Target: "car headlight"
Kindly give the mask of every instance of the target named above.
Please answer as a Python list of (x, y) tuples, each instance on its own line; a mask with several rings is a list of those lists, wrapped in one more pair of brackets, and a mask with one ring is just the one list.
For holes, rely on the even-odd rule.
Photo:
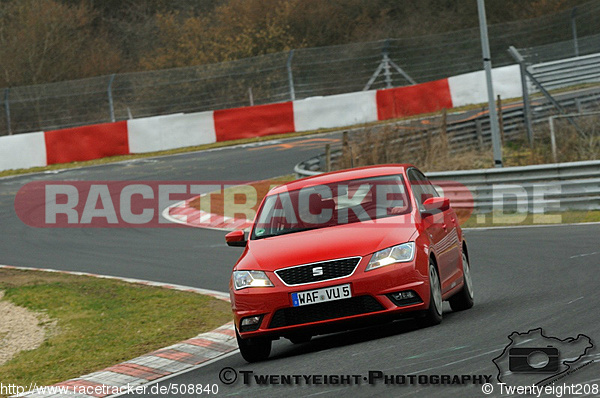
[(233, 271), (233, 278), (235, 289), (238, 290), (249, 287), (270, 287), (274, 286), (264, 271)]
[(414, 242), (410, 242), (384, 249), (373, 254), (365, 271), (367, 271), (385, 266), (396, 263), (407, 262), (413, 260), (414, 256), (415, 248)]

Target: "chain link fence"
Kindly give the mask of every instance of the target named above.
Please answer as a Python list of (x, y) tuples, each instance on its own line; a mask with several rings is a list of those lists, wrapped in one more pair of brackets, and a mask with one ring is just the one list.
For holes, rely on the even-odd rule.
[[(394, 39), (317, 48), (304, 48), (218, 64), (144, 72), (120, 74), (48, 84), (2, 89), (4, 110), (0, 116), (0, 135), (49, 130), (135, 118), (184, 112), (193, 112), (269, 103), (372, 89), (379, 89), (429, 81), (482, 69), (479, 29), (474, 28), (435, 35), (401, 39)], [(572, 55), (576, 45), (579, 55), (597, 51), (600, 32), (600, 0), (596, 0), (579, 7), (576, 11), (570, 10), (540, 18), (493, 25), (488, 27), (494, 67), (515, 63), (506, 51), (510, 45), (522, 48), (537, 47), (529, 57), (544, 60), (562, 56), (570, 51)], [(551, 43), (562, 42), (559, 47)]]

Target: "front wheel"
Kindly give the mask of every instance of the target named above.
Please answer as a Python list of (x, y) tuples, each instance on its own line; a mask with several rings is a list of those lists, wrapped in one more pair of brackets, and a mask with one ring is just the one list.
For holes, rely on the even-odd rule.
[(260, 361), (264, 360), (268, 358), (270, 354), (272, 341), (269, 339), (260, 338), (256, 338), (242, 339), (236, 328), (236, 336), (239, 349), (242, 356), (247, 362), (251, 363)]
[(430, 301), (429, 308), (426, 310), (425, 315), (417, 319), (420, 326), (423, 327), (432, 326), (441, 323), (442, 319), (442, 305), (443, 305), (441, 289), (441, 285), (437, 271), (432, 259), (430, 259), (429, 266)]
[(457, 293), (449, 299), (450, 306), (453, 311), (460, 311), (468, 309), (474, 306), (474, 302), (473, 285), (471, 275), (470, 264), (466, 253), (463, 249), (462, 260), (462, 265), (463, 269), (464, 281), (463, 288)]

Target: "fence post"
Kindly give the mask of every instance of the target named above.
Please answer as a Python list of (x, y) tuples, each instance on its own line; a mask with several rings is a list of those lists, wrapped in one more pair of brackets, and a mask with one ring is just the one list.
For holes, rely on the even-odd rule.
[(482, 127), (482, 123), (480, 119), (479, 118), (475, 120), (476, 134), (479, 147), (480, 150), (483, 150), (484, 148), (483, 134)]
[(555, 117), (550, 115), (549, 119), (550, 133), (551, 142), (551, 146), (553, 158), (554, 163), (558, 163), (557, 156), (557, 149), (554, 124)]
[(388, 89), (393, 87), (392, 83), (392, 79), (390, 70), (389, 51), (389, 39), (386, 39), (382, 53), (383, 58), (382, 62), (384, 66), (384, 74), (385, 78), (386, 86)]
[(295, 92), (293, 79), (292, 66), (292, 61), (294, 53), (294, 49), (293, 49), (291, 50), (290, 50), (286, 65), (287, 69), (289, 85), (290, 96), (290, 100), (293, 101), (295, 100)]
[(6, 87), (5, 92), (5, 111), (6, 115), (7, 127), (8, 135), (12, 135), (11, 123), (10, 114), (9, 95), (10, 89)]
[(442, 143), (444, 146), (445, 151), (449, 151), (449, 142), (447, 132), (448, 123), (447, 122), (447, 110), (445, 107), (442, 111), (441, 129), (441, 133)]
[(115, 117), (113, 100), (112, 93), (112, 85), (116, 74), (111, 74), (107, 90), (108, 96), (109, 105), (110, 117), (111, 122), (115, 122), (116, 121)]
[(505, 135), (503, 117), (503, 113), (501, 96), (497, 94), (498, 119), (500, 131), (500, 135), (502, 144), (504, 144), (505, 139)]
[(514, 46), (510, 46), (508, 51), (511, 55), (518, 63), (520, 67), (521, 81), (522, 82), (523, 100), (524, 121), (526, 129), (528, 140), (531, 148), (534, 144), (534, 138), (532, 125), (532, 121), (530, 102), (529, 98), (527, 74), (525, 60)]
[(390, 39), (386, 39), (383, 46), (382, 51), (382, 60), (379, 64), (375, 71), (372, 75), (363, 89), (363, 91), (369, 90), (371, 86), (375, 81), (383, 69), (386, 84), (386, 88), (392, 88), (393, 85), (392, 80), (392, 73), (389, 67), (392, 67), (398, 71), (408, 82), (413, 85), (417, 84), (415, 80), (410, 77), (404, 70), (390, 59), (389, 56)]
[(574, 51), (576, 57), (580, 56), (579, 55), (578, 37), (577, 34), (576, 17), (577, 7), (572, 8), (571, 19), (571, 24), (573, 37)]
[(325, 151), (326, 173), (331, 171), (331, 146), (330, 144), (326, 144)]
[(253, 96), (252, 87), (249, 87), (248, 90), (248, 94), (249, 98), (250, 106), (254, 106), (254, 101)]
[(582, 113), (582, 108), (581, 99), (579, 98), (575, 98), (574, 100), (575, 102), (577, 113)]
[(499, 168), (503, 167), (502, 154), (502, 146), (500, 141), (497, 114), (494, 101), (494, 92), (492, 78), (492, 65), (485, 8), (485, 0), (477, 0), (482, 50), (483, 61), (486, 79), (488, 96), (488, 107), (493, 153), (495, 167)]

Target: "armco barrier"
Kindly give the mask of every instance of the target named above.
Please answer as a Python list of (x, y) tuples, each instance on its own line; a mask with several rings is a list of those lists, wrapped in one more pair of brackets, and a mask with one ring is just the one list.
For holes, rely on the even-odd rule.
[(529, 70), (535, 77), (547, 90), (551, 90), (560, 88), (573, 86), (578, 84), (594, 82), (600, 81), (600, 53), (594, 54), (538, 64), (528, 67)]
[[(479, 213), (489, 212), (496, 209), (505, 209), (517, 206), (516, 210), (526, 210), (532, 212), (579, 210), (600, 210), (600, 161), (576, 162), (513, 167), (425, 173), (434, 183), (441, 182), (441, 190), (450, 198), (454, 207), (472, 209)], [(321, 161), (320, 157), (314, 157), (295, 165), (294, 171), (300, 178), (323, 173), (319, 170)], [(470, 195), (462, 195), (465, 185), (470, 191)], [(458, 188), (447, 182), (459, 183)]]

